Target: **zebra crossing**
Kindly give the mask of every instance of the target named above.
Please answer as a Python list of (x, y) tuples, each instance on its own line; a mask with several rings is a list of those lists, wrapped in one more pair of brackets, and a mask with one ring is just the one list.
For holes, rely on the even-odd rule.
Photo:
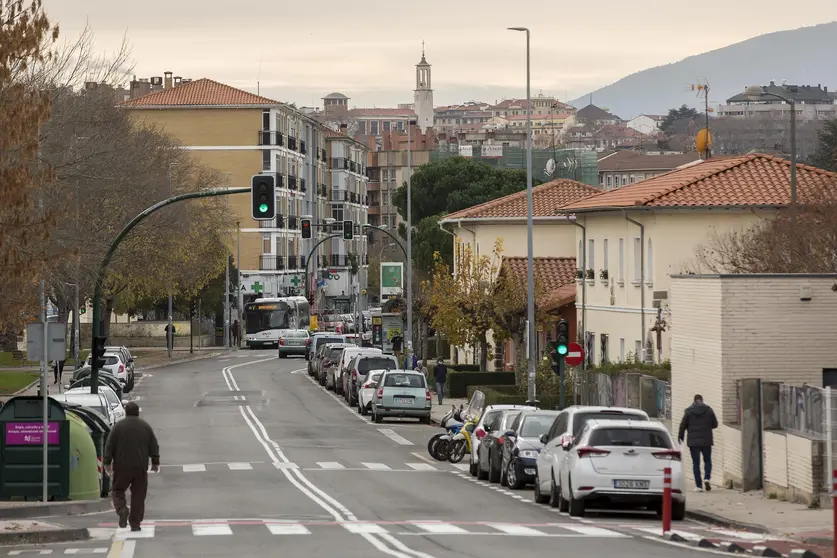
[(303, 464), (292, 462), (287, 463), (279, 462), (258, 461), (256, 462), (226, 462), (160, 465), (160, 474), (191, 474), (233, 472), (244, 473), (242, 472), (275, 469), (298, 469), (304, 471), (364, 471), (387, 472), (446, 472), (467, 470), (468, 464), (457, 464), (443, 463), (433, 464), (421, 461), (397, 463), (368, 462), (346, 463), (338, 461), (326, 461)]

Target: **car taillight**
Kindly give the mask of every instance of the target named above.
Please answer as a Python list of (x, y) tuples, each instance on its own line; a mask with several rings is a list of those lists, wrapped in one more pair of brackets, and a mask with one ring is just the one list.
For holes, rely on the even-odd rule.
[(498, 443), (499, 445), (503, 445), (505, 440), (502, 436), (498, 438)]
[(353, 380), (356, 380), (357, 378), (357, 371), (355, 370), (352, 375)]
[(307, 347), (310, 343), (310, 337), (309, 339), (305, 339), (304, 343)]
[(119, 373), (124, 373), (125, 367), (124, 369), (124, 365), (120, 365), (119, 368)]
[(429, 389), (426, 389), (426, 401), (430, 401), (431, 399), (431, 393)]
[(323, 366), (325, 367), (329, 367), (331, 366), (331, 362), (328, 360), (324, 360), (323, 362)]
[(280, 338), (279, 341), (279, 345), (284, 345), (284, 338)]
[(385, 389), (381, 388), (378, 390), (377, 397), (379, 398), (383, 398), (384, 390)]
[(481, 440), (486, 436), (486, 432), (481, 428), (478, 428), (476, 432), (476, 437), (480, 440)]
[(677, 450), (664, 450), (666, 451), (654, 452), (651, 454), (658, 459), (674, 461), (681, 461), (681, 452)]
[(593, 447), (582, 447), (577, 450), (579, 457), (603, 457), (609, 455), (609, 451)]

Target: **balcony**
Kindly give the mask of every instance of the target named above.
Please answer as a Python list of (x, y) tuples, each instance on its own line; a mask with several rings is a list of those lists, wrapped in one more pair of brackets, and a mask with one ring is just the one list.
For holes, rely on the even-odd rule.
[(303, 154), (307, 154), (306, 143), (303, 139), (303, 141), (300, 141), (300, 153)]
[(290, 150), (296, 151), (297, 147), (297, 142), (296, 138), (292, 136), (288, 136), (287, 141), (287, 145)]
[(344, 202), (348, 200), (348, 192), (341, 190), (332, 190), (330, 201), (335, 202)]
[(275, 173), (274, 174), (276, 181), (276, 186), (277, 188), (281, 188), (285, 187), (285, 183), (284, 176), (283, 174)]
[(323, 197), (327, 197), (327, 193), (328, 193), (327, 187), (324, 183), (319, 186), (319, 195)]
[(324, 267), (328, 267), (329, 263), (329, 256), (325, 255), (324, 254), (321, 258), (321, 266)]
[(283, 136), (281, 132), (272, 131), (266, 130), (260, 130), (258, 133), (258, 146), (283, 146)]
[(343, 170), (349, 170), (350, 168), (350, 161), (347, 159), (343, 159)]
[(259, 263), (259, 269), (269, 271), (276, 270), (280, 270), (284, 268), (282, 264), (284, 263), (281, 257), (273, 255), (261, 255)]
[(290, 230), (298, 230), (299, 226), (298, 225), (298, 218), (295, 216), (288, 216), (287, 223), (287, 228)]
[(326, 149), (322, 149), (321, 152), (321, 160), (326, 161), (327, 159), (327, 154)]
[(301, 192), (305, 192), (307, 191), (306, 186), (306, 181), (304, 178), (300, 178), (299, 181), (299, 189)]
[(288, 189), (293, 190), (293, 191), (297, 190), (297, 177), (295, 176), (290, 176), (289, 174), (288, 179)]
[(288, 265), (287, 269), (291, 270), (296, 269), (304, 269), (304, 257), (298, 256), (288, 256)]

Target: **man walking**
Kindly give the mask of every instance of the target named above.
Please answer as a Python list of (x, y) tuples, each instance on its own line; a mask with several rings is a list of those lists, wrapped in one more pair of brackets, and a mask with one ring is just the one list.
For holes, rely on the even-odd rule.
[[(139, 417), (139, 408), (136, 402), (130, 402), (125, 405), (126, 417), (114, 426), (108, 438), (103, 458), (103, 464), (112, 479), (112, 495), (114, 507), (119, 519), (119, 528), (125, 528), (130, 521), (131, 531), (140, 531), (145, 509), (145, 502), (148, 486), (148, 467), (150, 458), (152, 471), (157, 472), (160, 464), (158, 443), (154, 432), (150, 425)], [(126, 498), (127, 489), (131, 488), (131, 504), (129, 509)]]
[[(697, 492), (711, 491), (712, 454), (713, 438), (713, 430), (718, 427), (718, 421), (712, 408), (704, 403), (702, 396), (698, 394), (694, 396), (694, 403), (686, 409), (679, 428), (678, 440), (681, 445), (687, 433), (687, 442), (690, 452), (693, 465), (693, 471)], [(705, 473), (703, 485), (701, 481), (701, 475), (700, 460), (701, 456), (703, 457)]]
[(240, 347), (240, 342), (239, 340), (240, 336), (239, 327), (239, 323), (237, 319), (233, 323), (232, 333), (233, 337), (233, 345), (236, 347)]
[(444, 391), (447, 373), (447, 368), (441, 356), (437, 358), (437, 363), (434, 368), (434, 377), (436, 386), (438, 401), (439, 406), (443, 404)]

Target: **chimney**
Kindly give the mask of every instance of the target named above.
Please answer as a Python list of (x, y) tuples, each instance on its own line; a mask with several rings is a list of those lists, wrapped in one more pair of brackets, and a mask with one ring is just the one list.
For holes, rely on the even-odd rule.
[(165, 71), (167, 72), (164, 72), (164, 88), (169, 90), (172, 86), (172, 78), (173, 72), (169, 71)]
[(84, 83), (84, 88), (87, 90), (93, 90), (97, 88), (98, 87), (98, 83), (94, 81), (88, 81)]
[(180, 76), (175, 76), (174, 75), (173, 82), (174, 88), (182, 83), (182, 77)]

